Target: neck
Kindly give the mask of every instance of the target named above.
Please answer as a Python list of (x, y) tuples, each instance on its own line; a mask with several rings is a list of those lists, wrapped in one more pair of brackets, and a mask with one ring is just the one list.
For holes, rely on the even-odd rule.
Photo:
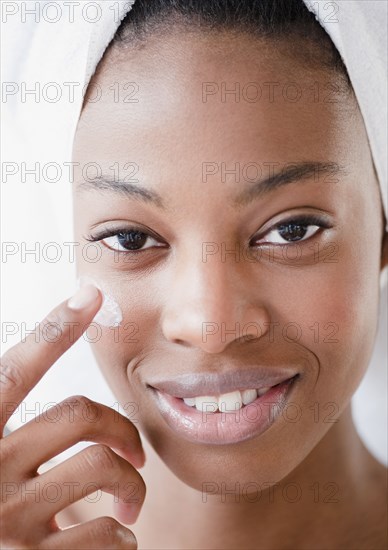
[[(312, 548), (311, 541), (318, 539), (323, 547), (330, 547), (334, 541), (341, 541), (351, 528), (351, 510), (363, 513), (369, 505), (367, 494), (375, 493), (371, 488), (371, 480), (376, 479), (382, 468), (363, 446), (354, 426), (349, 405), (319, 443), (298, 467), (277, 484), (262, 491), (244, 494), (236, 489), (225, 497), (204, 495), (184, 484), (170, 472), (146, 442), (147, 463), (140, 473), (144, 477), (147, 487), (147, 499), (135, 530), (141, 547), (161, 547), (161, 538), (165, 537), (164, 545), (171, 547), (190, 548), (249, 548), (253, 547), (265, 549), (286, 547), (291, 548)], [(154, 525), (152, 530), (158, 537), (150, 533), (149, 525)], [(327, 538), (327, 546), (323, 543)]]

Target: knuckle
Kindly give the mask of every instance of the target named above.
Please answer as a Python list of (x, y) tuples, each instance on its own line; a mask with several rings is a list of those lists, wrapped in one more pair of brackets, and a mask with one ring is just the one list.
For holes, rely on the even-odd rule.
[(15, 348), (5, 353), (0, 361), (0, 386), (2, 391), (15, 389), (18, 388), (25, 389), (25, 378), (23, 374), (23, 368), (24, 358), (20, 352)]
[(75, 407), (79, 410), (88, 406), (94, 402), (89, 398), (83, 395), (75, 395), (66, 399), (65, 402), (71, 400)]
[(117, 457), (113, 451), (107, 446), (102, 444), (95, 444), (97, 445), (92, 445), (86, 449), (85, 454), (85, 458), (88, 464), (88, 466), (95, 470), (112, 470), (116, 468), (118, 463), (117, 461)]
[(111, 517), (106, 516), (101, 518), (97, 521), (92, 523), (90, 527), (90, 535), (93, 540), (98, 540), (102, 542), (110, 542), (121, 532), (122, 528), (118, 521)]
[(103, 414), (103, 406), (100, 404), (82, 395), (76, 395), (67, 398), (56, 406), (58, 412), (55, 412), (57, 419), (66, 424), (73, 424), (73, 429), (76, 435), (80, 440), (87, 441), (93, 441), (97, 430), (100, 426), (99, 422)]
[(60, 405), (63, 416), (71, 422), (79, 424), (84, 424), (87, 420), (88, 417), (86, 413), (91, 407), (95, 406), (94, 402), (90, 399), (85, 396), (81, 395), (77, 395), (70, 397), (66, 398)]

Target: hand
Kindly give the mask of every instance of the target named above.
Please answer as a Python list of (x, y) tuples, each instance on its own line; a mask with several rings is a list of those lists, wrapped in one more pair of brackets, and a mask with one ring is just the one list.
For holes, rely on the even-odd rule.
[[(93, 285), (86, 285), (73, 298), (54, 309), (25, 340), (8, 350), (1, 359), (0, 380), (1, 406), (1, 434), (0, 447), (1, 469), (1, 493), (0, 532), (1, 546), (8, 548), (60, 549), (137, 548), (136, 538), (133, 533), (111, 517), (103, 517), (61, 530), (55, 520), (55, 515), (72, 503), (99, 489), (115, 495), (115, 513), (121, 523), (135, 523), (145, 497), (145, 484), (135, 467), (142, 467), (145, 459), (138, 430), (130, 421), (113, 409), (82, 396), (70, 397), (6, 436), (2, 435), (7, 421), (25, 397), (54, 363), (84, 332), (102, 304), (102, 295)], [(97, 445), (92, 445), (42, 474), (38, 474), (38, 466), (80, 441), (94, 441)], [(136, 487), (136, 499), (132, 498)]]

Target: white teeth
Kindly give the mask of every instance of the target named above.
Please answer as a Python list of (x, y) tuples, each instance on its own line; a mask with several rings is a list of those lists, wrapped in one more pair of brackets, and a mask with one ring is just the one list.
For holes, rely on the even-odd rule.
[(232, 412), (241, 409), (242, 405), (241, 391), (235, 391), (225, 394), (221, 395), (218, 399), (218, 407), (221, 412)]
[(258, 389), (248, 389), (240, 392), (238, 390), (217, 396), (203, 396), (183, 398), (184, 403), (188, 406), (193, 407), (202, 412), (217, 412), (218, 410), (222, 412), (233, 412), (240, 409), (244, 405), (248, 405), (266, 393), (272, 387), (265, 387)]
[(242, 397), (242, 401), (244, 405), (246, 405), (254, 401), (257, 397), (257, 393), (256, 389), (249, 389), (241, 392)]
[(265, 394), (265, 393), (271, 389), (271, 387), (265, 387), (258, 389), (258, 391), (257, 392), (259, 397), (260, 397)]
[(203, 396), (199, 397), (195, 397), (195, 405), (196, 409), (202, 412), (216, 412), (218, 409), (218, 401), (216, 397), (214, 396), (207, 396), (201, 397)]
[(196, 403), (196, 398), (192, 398), (190, 397), (188, 398), (183, 398), (183, 402), (184, 401), (186, 405), (194, 407)]

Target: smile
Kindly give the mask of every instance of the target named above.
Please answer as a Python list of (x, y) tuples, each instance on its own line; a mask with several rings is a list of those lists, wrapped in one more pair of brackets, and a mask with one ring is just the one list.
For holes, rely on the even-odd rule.
[[(275, 422), (289, 398), (299, 376), (298, 373), (291, 375), (283, 370), (270, 372), (256, 371), (236, 372), (232, 376), (213, 374), (201, 377), (197, 375), (183, 375), (172, 381), (159, 382), (151, 386), (153, 398), (161, 415), (171, 429), (178, 435), (192, 442), (210, 444), (231, 444), (250, 439), (263, 433)], [(229, 389), (215, 392), (215, 387)], [(252, 377), (258, 379), (257, 384), (252, 384)], [(213, 391), (204, 393), (204, 386)]]

